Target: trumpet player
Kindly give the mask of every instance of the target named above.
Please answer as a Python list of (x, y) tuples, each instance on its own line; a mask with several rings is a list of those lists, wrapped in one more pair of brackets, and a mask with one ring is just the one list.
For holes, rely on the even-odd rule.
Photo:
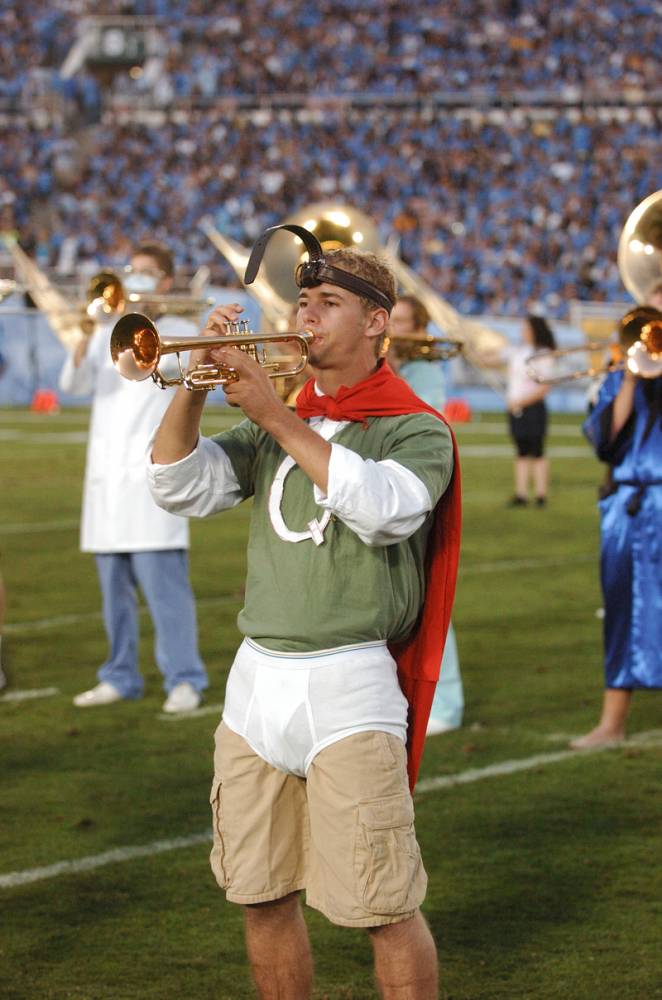
[[(112, 365), (108, 348), (111, 326), (117, 317), (107, 316), (97, 324), (91, 337), (81, 339), (61, 370), (60, 389), (75, 395), (93, 395), (84, 484), (80, 547), (95, 556), (102, 597), (103, 614), (108, 643), (108, 656), (97, 672), (97, 684), (74, 697), (74, 704), (81, 708), (97, 707), (143, 696), (144, 683), (138, 661), (138, 630), (137, 587), (144, 594), (155, 629), (154, 653), (167, 696), (162, 709), (172, 714), (197, 708), (207, 684), (206, 672), (198, 651), (195, 604), (188, 573), (188, 522), (159, 509), (150, 496), (144, 473), (144, 453), (150, 436), (169, 404), (172, 390), (157, 393), (120, 377)], [(145, 243), (135, 248), (124, 284), (125, 290), (142, 295), (167, 295), (173, 285), (174, 265), (171, 252), (160, 244)], [(193, 324), (178, 317), (163, 316), (160, 324), (174, 334), (195, 332)]]
[[(372, 940), (377, 978), (384, 998), (437, 996), (437, 961), (434, 940), (420, 912), (427, 882), (415, 837), (411, 797), (450, 614), (459, 546), (459, 483), (450, 428), (380, 361), (381, 344), (395, 297), (395, 280), (388, 266), (374, 255), (349, 248), (326, 253), (309, 231), (296, 227), (310, 257), (296, 269), (299, 288), (297, 329), (311, 331), (310, 363), (314, 376), (303, 386), (295, 414), (280, 401), (262, 368), (239, 350), (215, 345), (208, 354), (239, 377), (225, 388), (229, 402), (242, 408), (246, 418), (234, 428), (209, 440), (198, 433), (206, 392), (179, 389), (153, 441), (149, 476), (155, 500), (169, 511), (202, 517), (253, 497), (245, 604), (237, 622), (245, 637), (230, 672), (222, 721), (217, 731), (212, 801), (214, 838), (211, 868), (229, 900), (244, 906), (248, 956), (260, 996), (309, 997), (314, 970), (298, 894), (336, 925), (367, 928)], [(238, 317), (240, 308), (220, 307), (210, 316), (209, 335)], [(255, 246), (245, 279), (251, 283), (271, 230)], [(424, 570), (428, 545), (432, 546), (427, 583)]]

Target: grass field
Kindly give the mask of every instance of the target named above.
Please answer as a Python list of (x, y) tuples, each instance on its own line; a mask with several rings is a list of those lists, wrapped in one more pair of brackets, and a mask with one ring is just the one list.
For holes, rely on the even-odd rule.
[[(458, 428), (465, 492), (463, 553), (454, 615), (466, 698), (465, 727), (428, 741), (416, 803), (417, 828), (430, 881), (424, 911), (439, 945), (444, 1000), (645, 1000), (662, 996), (659, 784), (662, 741), (660, 693), (643, 692), (634, 698), (629, 740), (622, 748), (594, 754), (566, 754), (567, 740), (595, 723), (601, 695), (601, 638), (596, 487), (603, 472), (582, 441), (577, 417), (554, 417), (551, 432), (552, 488), (548, 509), (503, 509), (510, 490), (510, 450), (500, 415), (483, 415), (480, 421)], [(0, 801), (0, 998), (14, 1000), (232, 1000), (254, 996), (244, 957), (241, 913), (217, 890), (207, 864), (212, 737), (220, 711), (167, 721), (161, 715), (163, 694), (153, 661), (151, 623), (143, 617), (141, 652), (147, 688), (144, 700), (85, 711), (73, 708), (72, 695), (91, 685), (106, 648), (93, 558), (78, 552), (78, 525), (87, 412), (75, 409), (54, 417), (0, 410), (0, 561), (9, 597), (4, 652), (10, 695), (0, 699), (3, 792)], [(192, 578), (197, 598), (201, 647), (212, 679), (206, 706), (219, 705), (238, 636), (234, 620), (241, 603), (247, 511), (244, 507), (192, 526)], [(370, 946), (363, 933), (334, 928), (311, 909), (307, 917), (316, 958), (316, 1000), (362, 1000), (375, 997)], [(175, 849), (133, 857), (128, 850), (92, 869), (55, 872), (49, 866), (190, 837)], [(235, 419), (223, 411), (211, 411), (204, 428), (211, 433)], [(11, 698), (17, 691), (52, 690), (28, 701)]]

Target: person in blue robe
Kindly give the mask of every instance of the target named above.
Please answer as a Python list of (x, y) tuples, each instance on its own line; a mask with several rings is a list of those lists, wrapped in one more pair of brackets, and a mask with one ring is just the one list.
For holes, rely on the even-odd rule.
[(584, 432), (599, 458), (611, 467), (610, 485), (599, 502), (601, 521), (601, 580), (604, 598), (604, 652), (605, 686), (601, 715), (598, 725), (583, 737), (572, 741), (571, 746), (577, 750), (622, 741), (625, 736), (625, 725), (634, 689), (662, 688), (662, 415), (662, 376), (644, 379), (626, 371), (611, 372), (603, 382), (597, 401), (584, 424)]
[[(412, 358), (409, 350), (398, 351), (397, 337), (427, 333), (430, 317), (423, 303), (413, 296), (406, 295), (398, 299), (391, 314), (390, 325), (391, 343), (387, 357), (388, 363), (422, 400), (442, 412), (446, 402), (446, 380), (441, 362)], [(464, 699), (457, 644), (454, 630), (451, 623), (447, 636), (440, 672), (427, 729), (428, 737), (461, 727), (463, 718)]]

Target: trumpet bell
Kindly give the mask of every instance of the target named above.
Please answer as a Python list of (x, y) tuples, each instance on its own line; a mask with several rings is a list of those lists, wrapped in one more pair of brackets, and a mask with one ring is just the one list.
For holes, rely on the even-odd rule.
[(121, 318), (112, 330), (110, 345), (111, 357), (114, 365), (122, 376), (132, 381), (142, 381), (154, 375), (157, 369), (161, 355), (160, 339), (155, 326), (145, 315), (133, 313)]
[(632, 373), (644, 378), (656, 378), (662, 375), (662, 320), (655, 320), (645, 325), (641, 332), (641, 338), (630, 347), (627, 353), (627, 367)]
[(635, 342), (640, 340), (644, 329), (650, 322), (662, 320), (662, 313), (658, 310), (651, 306), (639, 306), (627, 312), (618, 323), (617, 330), (619, 343), (625, 353)]
[(88, 303), (87, 310), (89, 316), (95, 317), (101, 314), (109, 315), (109, 314), (122, 312), (125, 306), (125, 294), (121, 280), (115, 273), (108, 271), (103, 271), (93, 275), (88, 284), (86, 298)]

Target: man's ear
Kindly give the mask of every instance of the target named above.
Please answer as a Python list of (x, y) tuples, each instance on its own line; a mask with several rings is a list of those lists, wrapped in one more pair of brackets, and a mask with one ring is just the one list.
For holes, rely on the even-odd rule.
[(386, 309), (379, 307), (370, 311), (367, 319), (367, 324), (364, 332), (367, 337), (372, 338), (381, 336), (385, 333), (389, 319), (389, 315)]

